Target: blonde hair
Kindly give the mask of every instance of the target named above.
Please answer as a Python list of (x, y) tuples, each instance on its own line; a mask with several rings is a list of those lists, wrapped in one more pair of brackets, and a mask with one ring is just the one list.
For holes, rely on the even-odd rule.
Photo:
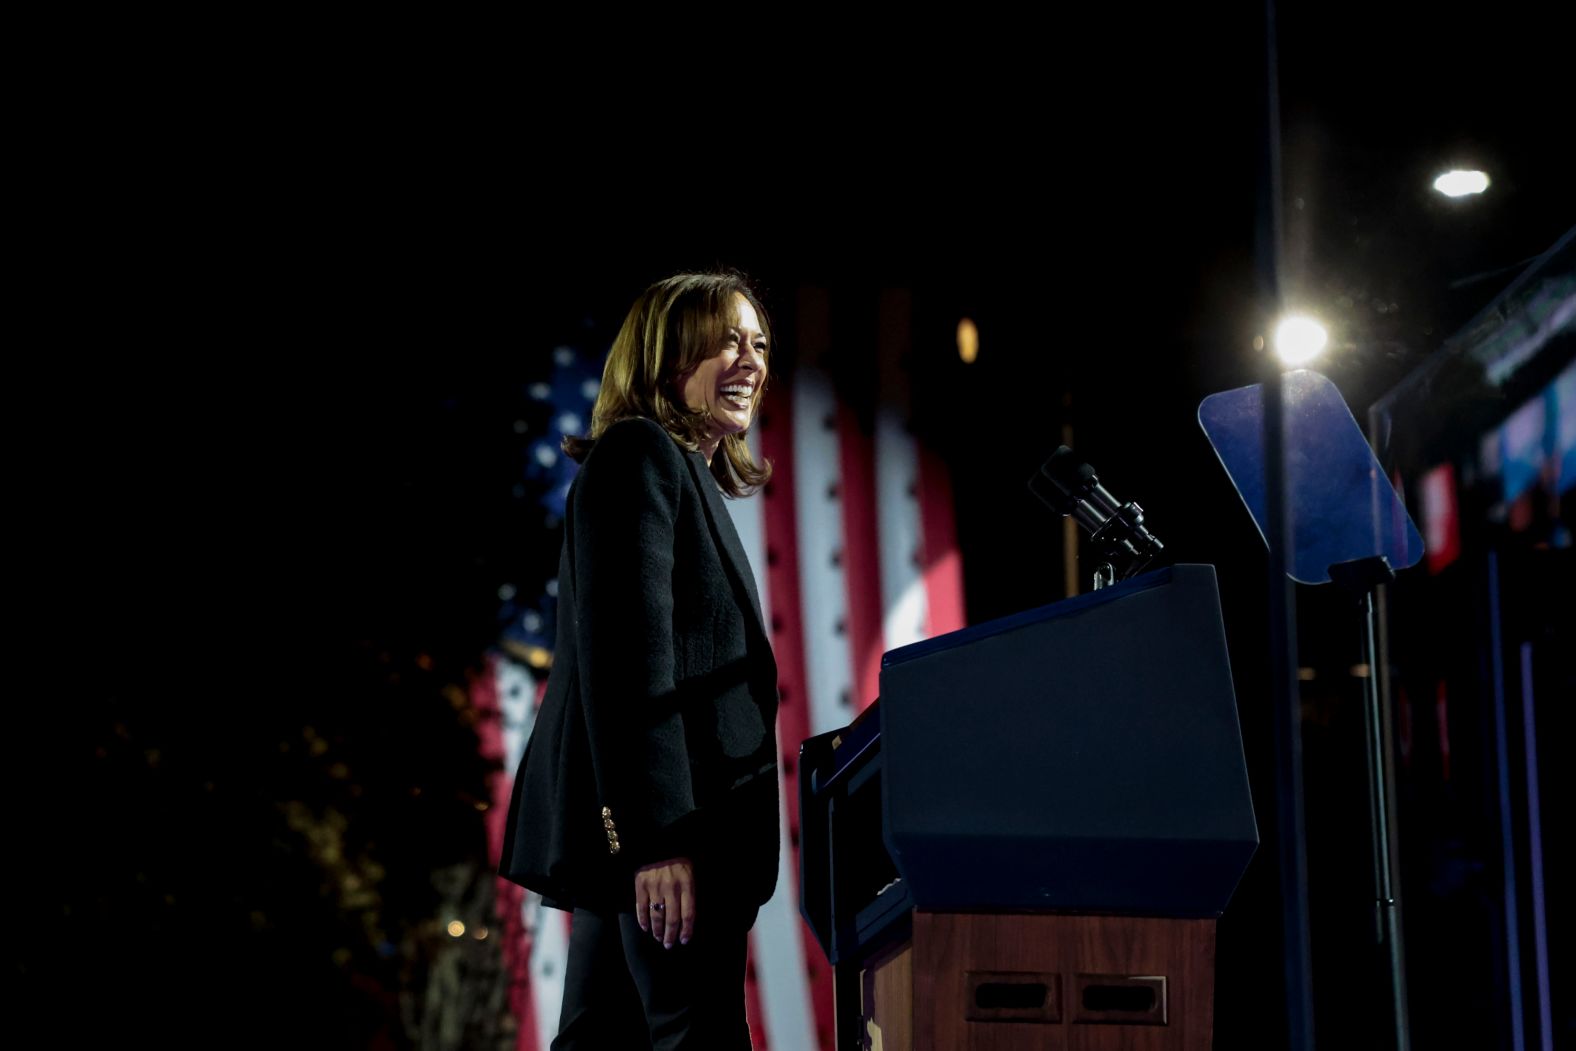
[[(736, 297), (742, 296), (754, 308), (770, 350), (772, 333), (766, 311), (741, 275), (729, 273), (685, 273), (654, 283), (635, 301), (614, 340), (605, 367), (588, 435), (563, 439), (565, 453), (581, 463), (603, 431), (620, 420), (636, 416), (654, 420), (686, 448), (694, 450), (709, 438), (711, 418), (706, 410), (691, 410), (680, 395), (675, 380), (694, 366), (720, 352), (729, 328), (738, 323)], [(724, 435), (711, 461), (711, 472), (724, 492), (735, 497), (751, 495), (771, 478), (771, 463), (754, 464), (742, 432)], [(765, 374), (753, 393), (752, 420), (767, 383)]]

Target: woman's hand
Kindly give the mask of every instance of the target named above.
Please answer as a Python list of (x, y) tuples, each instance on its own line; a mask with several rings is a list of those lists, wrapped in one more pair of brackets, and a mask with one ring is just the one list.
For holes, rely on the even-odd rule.
[(636, 919), (640, 926), (664, 944), (664, 948), (672, 948), (675, 938), (682, 944), (688, 944), (693, 932), (695, 909), (694, 870), (692, 861), (685, 856), (641, 867), (635, 875)]

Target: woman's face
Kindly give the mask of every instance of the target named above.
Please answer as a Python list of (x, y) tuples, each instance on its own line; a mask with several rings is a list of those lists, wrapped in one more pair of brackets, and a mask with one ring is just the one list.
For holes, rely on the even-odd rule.
[(737, 319), (728, 329), (723, 344), (717, 352), (678, 377), (681, 398), (690, 409), (707, 412), (711, 418), (712, 438), (719, 439), (725, 435), (742, 432), (749, 427), (766, 375), (767, 343), (754, 307), (742, 295), (736, 297)]

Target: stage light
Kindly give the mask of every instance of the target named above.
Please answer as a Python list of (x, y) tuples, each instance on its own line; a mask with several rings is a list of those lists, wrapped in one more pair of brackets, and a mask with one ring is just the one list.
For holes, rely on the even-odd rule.
[(959, 354), (962, 361), (967, 364), (972, 364), (977, 358), (979, 346), (979, 339), (977, 327), (971, 319), (963, 318), (958, 322), (956, 337)]
[(1451, 198), (1483, 193), (1489, 185), (1489, 179), (1484, 172), (1473, 170), (1452, 170), (1441, 175), (1433, 182), (1433, 189)]
[(460, 920), (451, 920), (447, 926), (447, 931), (452, 937), (459, 938), (465, 933), (465, 926)]
[(1326, 346), (1328, 335), (1324, 327), (1318, 322), (1306, 316), (1292, 316), (1283, 319), (1277, 327), (1274, 340), (1276, 354), (1283, 363), (1290, 366), (1306, 364), (1318, 356)]

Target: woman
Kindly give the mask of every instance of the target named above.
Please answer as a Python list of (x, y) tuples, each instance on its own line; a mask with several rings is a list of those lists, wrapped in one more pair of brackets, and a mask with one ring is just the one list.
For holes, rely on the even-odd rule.
[(776, 670), (750, 569), (721, 495), (746, 496), (765, 483), (771, 469), (754, 464), (744, 440), (764, 390), (771, 336), (764, 308), (740, 277), (724, 274), (682, 274), (657, 283), (635, 301), (612, 347), (586, 439), (565, 439), (565, 451), (582, 464), (568, 498), (559, 580), (556, 658), (536, 724), (514, 784), (499, 873), (574, 912), (563, 1008), (555, 1048), (748, 1049), (743, 999), (747, 933), (776, 884), (778, 844)]

